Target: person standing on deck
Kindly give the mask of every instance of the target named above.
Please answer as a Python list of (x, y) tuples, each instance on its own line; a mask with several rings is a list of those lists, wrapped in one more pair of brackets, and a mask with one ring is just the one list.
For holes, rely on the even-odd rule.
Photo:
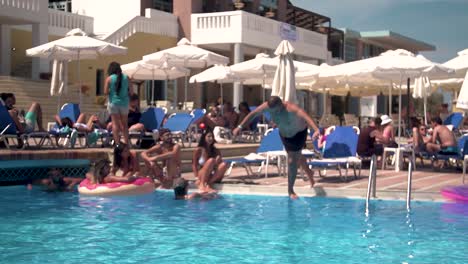
[(291, 199), (297, 199), (297, 195), (294, 191), (294, 185), (297, 174), (298, 164), (304, 169), (308, 176), (312, 188), (315, 183), (313, 177), (313, 173), (307, 165), (306, 160), (302, 155), (301, 152), (305, 145), (309, 127), (315, 131), (311, 139), (313, 140), (319, 136), (319, 129), (311, 117), (301, 108), (295, 104), (287, 101), (283, 102), (279, 96), (272, 96), (268, 101), (263, 103), (245, 117), (233, 132), (235, 137), (243, 128), (245, 124), (247, 124), (256, 117), (260, 115), (265, 111), (270, 113), (272, 120), (276, 125), (278, 127), (281, 139), (288, 154), (288, 193)]
[(110, 62), (108, 69), (108, 76), (105, 81), (104, 93), (108, 96), (108, 110), (112, 120), (112, 127), (114, 143), (116, 145), (121, 142), (120, 137), (122, 133), (123, 136), (122, 144), (128, 144), (128, 123), (129, 101), (129, 96), (130, 92), (129, 85), (129, 80), (127, 75), (123, 74), (119, 63), (115, 62)]

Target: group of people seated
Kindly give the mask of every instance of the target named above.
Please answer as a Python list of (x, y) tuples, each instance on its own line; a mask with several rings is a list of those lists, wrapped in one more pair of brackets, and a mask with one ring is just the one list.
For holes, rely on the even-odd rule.
[[(229, 144), (236, 141), (240, 141), (242, 139), (233, 137), (232, 132), (251, 111), (248, 103), (244, 101), (240, 103), (236, 111), (231, 102), (226, 102), (218, 105), (214, 103), (209, 106), (207, 113), (203, 117), (196, 121), (197, 126), (198, 125), (203, 123), (204, 125), (212, 130), (215, 138), (218, 143)], [(250, 120), (242, 129), (244, 131), (251, 131), (255, 130), (256, 123)]]
[[(415, 153), (441, 154), (456, 155), (458, 152), (457, 141), (454, 133), (444, 124), (439, 116), (435, 116), (430, 121), (430, 127), (428, 127), (423, 123), (417, 119), (413, 120), (412, 125), (413, 125), (411, 137), (406, 140), (414, 149)], [(385, 147), (389, 147), (393, 148), (398, 146), (395, 140), (394, 131), (391, 119), (386, 115), (372, 119), (369, 126), (361, 129), (358, 140), (357, 153), (362, 157), (369, 157), (373, 155), (380, 156), (382, 155)]]

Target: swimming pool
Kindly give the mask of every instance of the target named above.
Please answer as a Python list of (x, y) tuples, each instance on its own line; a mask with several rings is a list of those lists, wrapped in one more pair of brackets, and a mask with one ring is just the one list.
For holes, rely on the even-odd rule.
[(291, 201), (285, 197), (223, 195), (222, 199), (211, 201), (174, 201), (171, 192), (158, 192), (144, 196), (128, 198), (92, 198), (70, 193), (47, 193), (36, 190), (29, 191), (22, 186), (0, 188), (0, 249), (1, 263), (228, 263), (457, 263), (468, 263), (468, 208), (439, 203), (413, 202), (411, 215), (405, 212), (405, 202), (387, 201), (373, 201), (370, 218), (364, 215), (365, 200), (317, 198), (303, 198), (297, 201)]

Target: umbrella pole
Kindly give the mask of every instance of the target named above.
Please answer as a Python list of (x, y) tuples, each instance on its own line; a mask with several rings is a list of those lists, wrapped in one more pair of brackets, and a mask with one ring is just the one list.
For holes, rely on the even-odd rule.
[(185, 75), (185, 80), (184, 95), (184, 102), (187, 102), (187, 87), (188, 89), (187, 75)]
[(407, 78), (407, 100), (406, 117), (407, 120), (406, 124), (408, 127), (409, 129), (410, 125), (410, 107), (411, 103), (410, 90), (410, 78)]
[(425, 90), (424, 92), (424, 101), (423, 105), (424, 117), (424, 123), (427, 127), (428, 122), (427, 124), (427, 95)]
[(222, 83), (220, 83), (221, 95), (221, 114), (224, 115), (224, 106), (223, 87)]
[(401, 91), (402, 85), (402, 79), (401, 77), (399, 88), (399, 96), (398, 113), (398, 138), (399, 138), (398, 143), (399, 145), (399, 141), (401, 136), (401, 103), (402, 95)]
[[(262, 103), (266, 101), (265, 88), (265, 74), (263, 75), (262, 84), (262, 101), (263, 99)], [(262, 123), (265, 124), (265, 115), (262, 115)]]
[(154, 105), (154, 69), (152, 69), (152, 75), (151, 90), (151, 105)]
[(82, 101), (82, 81), (80, 77), (80, 50), (78, 50), (78, 71), (79, 87), (79, 101), (81, 107)]
[(390, 82), (389, 93), (389, 107), (388, 111), (390, 118), (392, 115), (392, 92), (393, 84), (394, 83)]

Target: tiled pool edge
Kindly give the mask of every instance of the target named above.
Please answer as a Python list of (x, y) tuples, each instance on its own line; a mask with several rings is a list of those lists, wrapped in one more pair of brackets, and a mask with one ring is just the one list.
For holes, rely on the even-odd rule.
[[(215, 187), (222, 194), (260, 195), (279, 196), (287, 196), (287, 191), (286, 187), (282, 186), (249, 185), (241, 184), (219, 184)], [(362, 189), (350, 189), (334, 188), (326, 187), (328, 188), (317, 187), (313, 188), (303, 187), (296, 187), (295, 189), (298, 195), (304, 197), (313, 197), (317, 196), (326, 197), (352, 198), (365, 199), (366, 195), (366, 190)], [(378, 197), (370, 199), (393, 200), (399, 200), (403, 201), (406, 200), (406, 191), (384, 190), (377, 190), (376, 196)], [(412, 200), (417, 201), (431, 201), (440, 202), (445, 200), (440, 193), (436, 192), (412, 192)]]

